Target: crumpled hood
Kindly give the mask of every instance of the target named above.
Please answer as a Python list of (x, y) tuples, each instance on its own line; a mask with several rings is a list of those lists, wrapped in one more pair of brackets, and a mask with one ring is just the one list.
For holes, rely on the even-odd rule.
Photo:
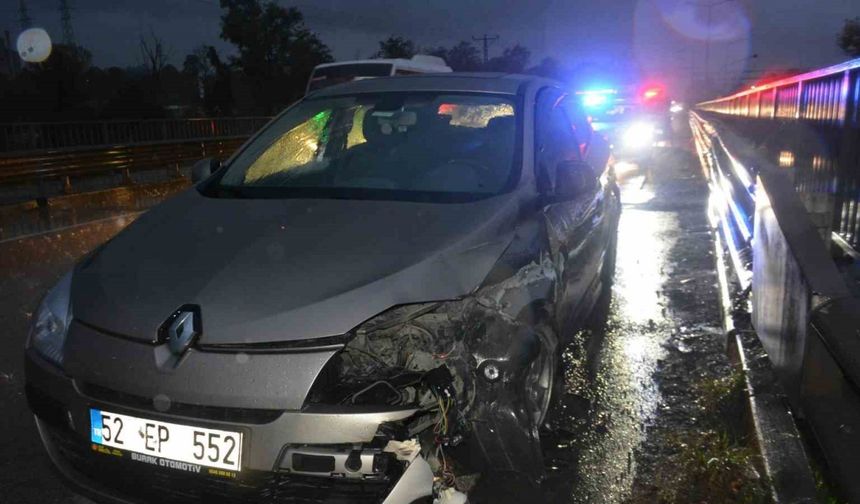
[(341, 335), (365, 320), (397, 304), (449, 299), (462, 296), (477, 288), (511, 240), (519, 205), (514, 193), (470, 203), (432, 203), (323, 199), (224, 199), (204, 197), (193, 188), (146, 213), (78, 267), (72, 285), (73, 317), (103, 330), (140, 340), (155, 341), (159, 326), (182, 304), (199, 304), (202, 318), (202, 344), (263, 343)]

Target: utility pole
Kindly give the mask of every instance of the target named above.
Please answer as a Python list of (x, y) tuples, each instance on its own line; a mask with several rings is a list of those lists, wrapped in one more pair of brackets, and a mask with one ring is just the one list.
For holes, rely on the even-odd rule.
[(27, 29), (32, 26), (32, 20), (29, 15), (25, 0), (19, 0), (19, 22), (22, 31)]
[(74, 33), (71, 21), (71, 15), (68, 0), (60, 0), (59, 5), (63, 38), (63, 43), (68, 47), (73, 48), (76, 46)]
[(483, 62), (485, 66), (489, 60), (488, 53), (489, 44), (499, 39), (499, 35), (489, 36), (486, 34), (480, 37), (472, 37), (472, 41), (481, 41), (483, 45)]

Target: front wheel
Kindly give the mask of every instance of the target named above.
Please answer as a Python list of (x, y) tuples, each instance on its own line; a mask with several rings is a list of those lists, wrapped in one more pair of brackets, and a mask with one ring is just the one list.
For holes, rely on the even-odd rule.
[(607, 249), (604, 256), (604, 261), (601, 273), (601, 282), (604, 289), (609, 289), (613, 285), (616, 270), (618, 239), (618, 234), (617, 223), (613, 228), (611, 237), (607, 246)]
[(545, 420), (550, 406), (558, 362), (557, 339), (549, 328), (543, 325), (536, 328), (541, 341), (541, 348), (539, 354), (531, 363), (525, 378), (525, 399), (527, 411), (536, 433)]

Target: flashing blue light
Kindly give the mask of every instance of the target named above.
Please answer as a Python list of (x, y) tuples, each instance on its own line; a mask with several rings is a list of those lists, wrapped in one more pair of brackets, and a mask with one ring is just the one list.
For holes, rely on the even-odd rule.
[(595, 108), (606, 104), (607, 100), (607, 96), (603, 94), (585, 94), (582, 98), (582, 102), (585, 107), (590, 108)]
[(613, 89), (597, 89), (595, 90), (579, 91), (575, 94), (582, 96), (582, 105), (587, 108), (598, 108), (606, 105), (609, 101), (609, 95), (613, 95), (617, 93), (617, 91)]

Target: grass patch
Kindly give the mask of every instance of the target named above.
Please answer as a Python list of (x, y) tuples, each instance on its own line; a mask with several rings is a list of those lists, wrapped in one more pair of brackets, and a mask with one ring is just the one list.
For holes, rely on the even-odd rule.
[(826, 504), (847, 504), (847, 501), (839, 497), (830, 484), (821, 469), (820, 460), (815, 457), (810, 457), (810, 465), (816, 486), (817, 500), (819, 503)]
[(758, 469), (762, 465), (758, 449), (748, 435), (745, 401), (745, 381), (742, 372), (736, 372), (723, 378), (703, 381), (695, 386), (698, 397), (697, 404), (701, 419), (694, 428), (671, 434), (667, 440), (668, 452), (672, 454), (654, 483), (658, 490), (650, 498), (664, 504), (699, 503), (715, 504), (720, 503), (761, 504), (772, 502), (768, 483)]
[(660, 482), (658, 496), (661, 503), (734, 503), (755, 504), (771, 502), (768, 487), (756, 468), (758, 453), (754, 448), (737, 444), (725, 433), (710, 430), (703, 432), (685, 434), (677, 442), (680, 448), (671, 471), (667, 472)]

